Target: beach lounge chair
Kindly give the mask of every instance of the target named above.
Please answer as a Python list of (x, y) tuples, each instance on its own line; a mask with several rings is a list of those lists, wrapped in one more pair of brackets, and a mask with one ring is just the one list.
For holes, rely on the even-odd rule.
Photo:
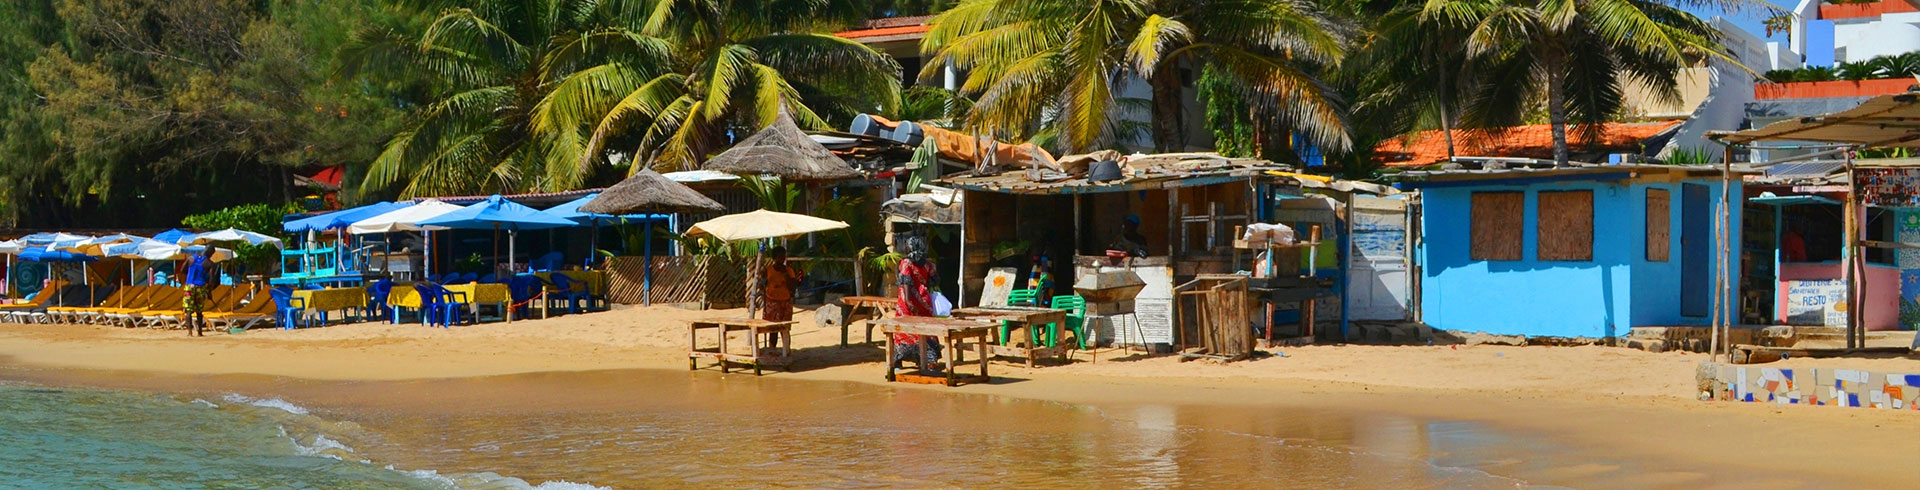
[(149, 293), (149, 286), (128, 286), (117, 290), (106, 299), (94, 307), (81, 308), (77, 307), (62, 309), (57, 313), (50, 308), (49, 314), (56, 321), (72, 323), (96, 323), (101, 310), (108, 308), (124, 308), (139, 300)]
[[(133, 319), (138, 325), (150, 328), (185, 328), (184, 297), (182, 302), (170, 308), (161, 308), (149, 310), (140, 313)], [(228, 285), (221, 285), (213, 287), (210, 292), (206, 312), (231, 311), (239, 299), (238, 288)]]
[(73, 292), (74, 296), (71, 300), (65, 300), (63, 306), (49, 307), (46, 311), (50, 321), (58, 323), (76, 323), (75, 314), (118, 300), (120, 288), (108, 286), (103, 287), (91, 286), (81, 286), (78, 290)]
[(15, 323), (34, 323), (31, 313), (42, 312), (48, 307), (49, 300), (58, 295), (64, 284), (56, 282), (48, 287), (36, 292), (28, 297), (26, 303), (0, 305), (0, 321)]
[(176, 309), (180, 307), (186, 291), (175, 287), (167, 286), (161, 288), (149, 296), (144, 303), (129, 307), (104, 310), (104, 322), (116, 325), (128, 327), (135, 326), (138, 316), (148, 311)]
[(53, 299), (54, 303), (43, 310), (33, 313), (36, 323), (63, 323), (69, 316), (64, 313), (59, 315), (52, 313), (57, 308), (87, 308), (92, 306), (90, 299), (93, 290), (87, 285), (69, 285), (61, 288), (58, 294)]
[(271, 320), (276, 316), (278, 304), (265, 289), (246, 289), (237, 295), (238, 302), (233, 311), (207, 313), (206, 318), (210, 326), (222, 329), (231, 329), (237, 327), (244, 329), (249, 328), (261, 322)]

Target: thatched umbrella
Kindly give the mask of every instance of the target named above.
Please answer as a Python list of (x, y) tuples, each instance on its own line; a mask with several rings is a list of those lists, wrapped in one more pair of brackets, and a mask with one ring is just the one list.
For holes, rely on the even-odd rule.
[[(725, 206), (686, 185), (676, 182), (649, 168), (643, 168), (622, 181), (600, 193), (590, 201), (578, 207), (580, 212), (616, 216), (632, 214), (662, 214), (723, 211)], [(644, 233), (646, 264), (643, 275), (643, 304), (650, 304), (652, 259), (651, 246), (652, 226), (647, 226)], [(597, 231), (598, 219), (593, 219), (593, 238), (597, 248)]]
[(775, 175), (786, 181), (830, 181), (862, 178), (862, 174), (826, 148), (813, 140), (797, 126), (783, 107), (771, 124), (708, 161), (702, 168), (746, 176)]

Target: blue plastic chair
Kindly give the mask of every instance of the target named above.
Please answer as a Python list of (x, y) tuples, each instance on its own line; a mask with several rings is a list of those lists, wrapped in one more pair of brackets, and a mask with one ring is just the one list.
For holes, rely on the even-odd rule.
[(495, 284), (499, 283), (496, 275), (489, 273), (478, 278), (477, 282), (483, 284)]
[(469, 284), (479, 282), (480, 275), (471, 271), (460, 275), (460, 282), (454, 283), (455, 284)]
[(557, 252), (550, 252), (534, 259), (529, 262), (529, 270), (537, 272), (545, 272), (557, 270), (563, 265), (564, 257), (562, 253)]
[(424, 282), (414, 284), (416, 291), (420, 296), (422, 304), (421, 312), (423, 321), (429, 325), (438, 324), (446, 328), (457, 322), (463, 322), (467, 301), (465, 293), (449, 291), (441, 285)]
[[(549, 275), (550, 286), (545, 290), (546, 306), (549, 310), (555, 300), (566, 301), (569, 314), (579, 314), (579, 304), (583, 301), (591, 303), (591, 297), (587, 291), (584, 283), (576, 283), (571, 277), (564, 274), (555, 273)], [(576, 284), (580, 285), (579, 291), (573, 290)]]
[(381, 279), (368, 287), (368, 300), (366, 309), (373, 314), (383, 317), (390, 317), (389, 308), (387, 301), (394, 284), (390, 279)]
[(271, 289), (270, 294), (277, 307), (276, 318), (283, 328), (289, 330), (304, 326), (306, 306), (304, 300), (293, 296), (293, 290), (285, 287), (276, 287)]
[(532, 299), (540, 294), (543, 284), (538, 277), (530, 275), (517, 275), (508, 279), (506, 283), (508, 287), (513, 304), (521, 318), (526, 318), (530, 317), (527, 310), (528, 306)]

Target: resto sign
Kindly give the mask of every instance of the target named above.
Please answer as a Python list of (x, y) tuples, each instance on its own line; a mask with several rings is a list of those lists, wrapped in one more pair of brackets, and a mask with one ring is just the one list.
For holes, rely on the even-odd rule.
[(1862, 199), (1867, 205), (1886, 207), (1913, 207), (1920, 206), (1920, 167), (1910, 168), (1867, 168), (1855, 170), (1855, 179)]

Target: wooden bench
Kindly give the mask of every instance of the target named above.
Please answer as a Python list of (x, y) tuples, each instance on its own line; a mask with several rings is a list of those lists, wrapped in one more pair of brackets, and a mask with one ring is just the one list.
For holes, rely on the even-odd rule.
[[(718, 318), (691, 321), (688, 325), (689, 343), (689, 370), (698, 370), (698, 358), (716, 359), (723, 374), (729, 372), (729, 363), (750, 365), (756, 375), (762, 374), (762, 365), (777, 366), (791, 372), (792, 351), (791, 328), (796, 323), (792, 321), (774, 322), (756, 319), (728, 318)], [(741, 353), (730, 351), (728, 335), (733, 332), (744, 332), (748, 333), (747, 352)], [(709, 347), (701, 347), (699, 335), (702, 330), (713, 330), (719, 333), (717, 344)], [(779, 348), (763, 347), (763, 335), (777, 335), (779, 339)]]
[[(886, 379), (890, 382), (895, 381), (956, 386), (961, 382), (972, 383), (990, 381), (987, 364), (989, 340), (997, 327), (994, 323), (981, 321), (931, 317), (895, 317), (875, 320), (872, 324), (889, 338), (883, 339), (887, 346), (886, 369)], [(892, 361), (895, 355), (896, 344), (890, 338), (892, 334), (907, 334), (931, 337), (940, 341), (947, 364), (943, 378), (910, 374), (897, 373)], [(962, 364), (970, 364), (964, 358), (965, 350), (961, 343), (971, 341), (977, 355), (973, 363), (979, 365), (979, 376), (956, 375), (956, 371)]]

